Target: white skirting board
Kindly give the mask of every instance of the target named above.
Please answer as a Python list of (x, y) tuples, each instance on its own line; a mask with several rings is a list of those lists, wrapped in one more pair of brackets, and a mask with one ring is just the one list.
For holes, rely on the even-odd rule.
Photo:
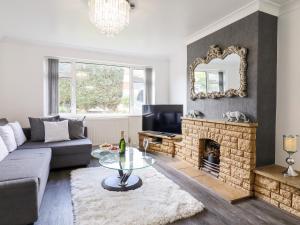
[(115, 144), (119, 142), (120, 138), (120, 134), (122, 130), (125, 131), (125, 137), (126, 142), (130, 136), (132, 145), (137, 146), (138, 144), (138, 132), (142, 130), (142, 116), (130, 116), (128, 117), (104, 118), (86, 118), (86, 125), (88, 129), (88, 136), (92, 141), (93, 145), (98, 145), (104, 143), (111, 143)]

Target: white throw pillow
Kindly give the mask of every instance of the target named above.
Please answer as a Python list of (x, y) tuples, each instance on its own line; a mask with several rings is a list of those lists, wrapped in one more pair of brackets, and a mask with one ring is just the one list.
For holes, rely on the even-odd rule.
[(11, 152), (17, 149), (17, 144), (15, 138), (14, 133), (12, 129), (9, 125), (4, 125), (6, 126), (0, 126), (0, 135), (7, 148), (9, 152)]
[(15, 138), (17, 145), (18, 146), (22, 145), (27, 140), (22, 128), (19, 122), (13, 122), (15, 123), (10, 123), (8, 124), (12, 129), (14, 133)]
[(2, 138), (0, 136), (0, 163), (8, 154), (9, 153), (7, 148)]
[(68, 120), (64, 120), (66, 121), (52, 122), (44, 122), (45, 132), (45, 143), (49, 142), (53, 142), (60, 141), (70, 140), (69, 133), (68, 124)]

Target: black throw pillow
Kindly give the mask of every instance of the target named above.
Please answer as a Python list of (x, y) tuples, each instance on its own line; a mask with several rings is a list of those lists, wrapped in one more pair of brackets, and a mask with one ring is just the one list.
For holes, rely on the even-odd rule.
[(6, 126), (4, 125), (8, 124), (8, 120), (5, 118), (1, 118), (0, 121), (0, 126)]
[(74, 119), (60, 118), (60, 120), (68, 120), (69, 133), (70, 139), (74, 140), (75, 139), (82, 139), (86, 138), (84, 134), (84, 123), (85, 117), (81, 118), (83, 119)]
[(45, 132), (44, 121), (52, 122), (59, 121), (59, 117), (57, 114), (57, 116), (41, 118), (33, 118), (29, 117), (29, 121), (31, 129), (31, 141), (44, 141), (45, 139)]

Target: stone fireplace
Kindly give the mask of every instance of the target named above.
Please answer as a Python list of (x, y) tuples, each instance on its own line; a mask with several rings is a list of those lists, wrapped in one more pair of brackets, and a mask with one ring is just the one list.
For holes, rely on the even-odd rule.
[[(218, 121), (197, 119), (183, 118), (182, 123), (182, 142), (175, 143), (175, 152), (176, 156), (190, 163), (195, 167), (211, 173), (223, 182), (247, 192), (250, 195), (252, 195), (254, 186), (254, 175), (253, 171), (256, 166), (256, 123), (235, 123), (222, 121)], [(214, 157), (207, 158), (209, 154), (214, 154)], [(218, 152), (217, 148), (219, 145), (219, 163), (218, 160)], [(208, 165), (207, 161), (212, 162), (215, 164)], [(219, 164), (219, 168), (215, 167)], [(213, 169), (209, 171), (209, 167)]]

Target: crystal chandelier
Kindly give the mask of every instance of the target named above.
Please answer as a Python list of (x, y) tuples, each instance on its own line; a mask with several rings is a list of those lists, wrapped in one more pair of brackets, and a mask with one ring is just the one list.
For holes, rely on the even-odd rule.
[(129, 2), (129, 0), (89, 0), (89, 16), (91, 21), (100, 31), (102, 33), (108, 36), (113, 36), (117, 34), (122, 31), (125, 27), (129, 25), (130, 13), (130, 9), (134, 9), (134, 5)]

